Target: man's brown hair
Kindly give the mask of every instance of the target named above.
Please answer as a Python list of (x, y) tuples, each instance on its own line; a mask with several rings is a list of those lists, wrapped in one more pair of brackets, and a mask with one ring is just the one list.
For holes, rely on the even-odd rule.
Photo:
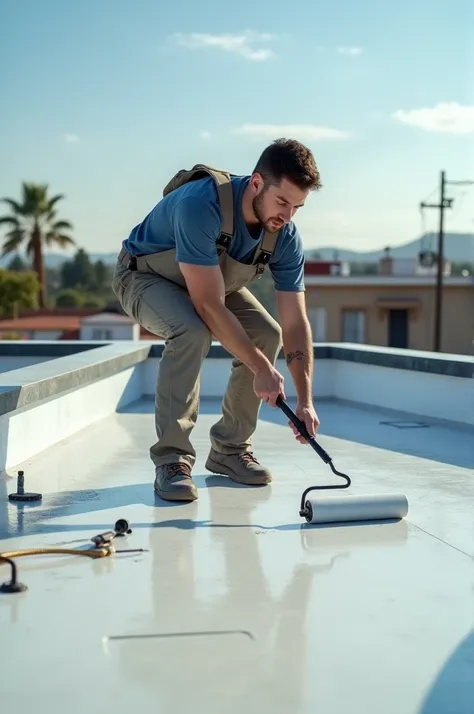
[(302, 190), (319, 190), (322, 186), (318, 169), (312, 152), (305, 146), (296, 140), (280, 138), (276, 140), (264, 150), (257, 162), (253, 173), (261, 174), (266, 184), (279, 184), (285, 178)]

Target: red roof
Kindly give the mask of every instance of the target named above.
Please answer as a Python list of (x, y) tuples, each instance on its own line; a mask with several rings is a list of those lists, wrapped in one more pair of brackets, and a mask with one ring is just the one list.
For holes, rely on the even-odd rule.
[(29, 317), (33, 316), (37, 317), (42, 316), (72, 316), (83, 317), (103, 312), (103, 308), (97, 308), (99, 307), (92, 308), (62, 307), (58, 308), (20, 308), (18, 311), (18, 318)]
[[(42, 332), (58, 331), (62, 333), (59, 338), (62, 340), (80, 340), (80, 324), (83, 317), (100, 313), (102, 310), (93, 309), (71, 310), (65, 310), (47, 310), (27, 311), (27, 314), (14, 319), (0, 319), (0, 335), (5, 332), (27, 333), (31, 331)], [(151, 333), (141, 326), (140, 331), (140, 339), (152, 340), (163, 339)]]
[(54, 315), (44, 315), (25, 317), (20, 317), (16, 319), (10, 319), (0, 320), (0, 331), (45, 331), (68, 330), (79, 329), (82, 316), (74, 315)]

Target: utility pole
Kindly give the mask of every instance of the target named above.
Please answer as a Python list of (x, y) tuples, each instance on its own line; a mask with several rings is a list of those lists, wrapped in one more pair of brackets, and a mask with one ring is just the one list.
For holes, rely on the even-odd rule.
[(439, 224), (437, 254), (437, 273), (435, 297), (434, 348), (435, 353), (441, 351), (441, 334), (442, 312), (443, 275), (444, 259), (444, 210), (451, 207), (454, 199), (446, 198), (446, 185), (473, 185), (474, 181), (448, 181), (446, 178), (446, 173), (443, 169), (440, 174), (440, 200), (438, 204), (433, 204), (421, 202), (419, 208), (434, 208), (439, 210)]
[(435, 312), (434, 335), (434, 344), (433, 348), (435, 352), (439, 352), (441, 345), (441, 329), (442, 307), (442, 291), (443, 285), (442, 280), (443, 274), (444, 252), (444, 210), (451, 207), (452, 199), (446, 199), (445, 195), (446, 183), (446, 174), (444, 170), (440, 173), (440, 200), (438, 204), (427, 203), (421, 202), (420, 208), (435, 208), (439, 210), (439, 225), (437, 255), (437, 274), (435, 296)]

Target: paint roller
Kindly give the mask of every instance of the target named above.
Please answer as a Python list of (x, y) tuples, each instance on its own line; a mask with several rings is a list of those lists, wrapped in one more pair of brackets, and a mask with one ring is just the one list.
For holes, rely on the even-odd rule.
[(309, 433), (304, 423), (296, 415), (279, 395), (276, 404), (296, 427), (299, 432), (325, 463), (329, 465), (333, 473), (343, 479), (345, 483), (311, 486), (305, 489), (302, 495), (299, 515), (309, 523), (333, 523), (363, 521), (398, 520), (404, 518), (408, 512), (408, 502), (406, 496), (400, 493), (350, 495), (338, 496), (307, 496), (312, 490), (347, 489), (351, 484), (351, 478), (334, 467), (331, 457)]

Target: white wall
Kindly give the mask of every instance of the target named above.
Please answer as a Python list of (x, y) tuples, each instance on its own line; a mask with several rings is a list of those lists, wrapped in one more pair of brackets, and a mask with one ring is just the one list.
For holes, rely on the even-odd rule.
[(474, 425), (474, 380), (450, 376), (334, 360), (334, 381), (335, 387), (334, 396), (339, 399), (344, 399), (409, 412), (423, 416), (449, 420)]
[(63, 330), (51, 331), (44, 331), (39, 330), (35, 331), (32, 331), (29, 333), (30, 339), (42, 341), (52, 340), (56, 340), (60, 339), (64, 331)]
[[(465, 379), (409, 370), (382, 367), (346, 361), (315, 359), (313, 386), (313, 398), (334, 398), (359, 402), (396, 410), (406, 411), (426, 417), (445, 419), (467, 424), (474, 425), (474, 380)], [(231, 361), (227, 359), (206, 359), (203, 366), (201, 381), (201, 394), (203, 398), (221, 398), (225, 390), (231, 368)], [(154, 396), (160, 359), (151, 358), (142, 365), (143, 373), (142, 381), (144, 396)], [(290, 374), (283, 360), (279, 360), (276, 367), (285, 378), (285, 392), (288, 398), (295, 398), (296, 394)]]
[(10, 468), (68, 437), (80, 430), (116, 411), (120, 405), (139, 399), (141, 395), (141, 370), (140, 365), (80, 388), (63, 394), (32, 407), (0, 416), (0, 470)]
[(80, 330), (80, 339), (85, 341), (100, 340), (100, 341), (107, 340), (140, 340), (140, 327), (137, 323), (131, 324), (117, 324), (105, 323), (98, 323), (82, 324)]
[[(222, 398), (230, 375), (231, 367), (231, 360), (222, 358), (210, 359), (204, 360), (201, 376), (201, 397), (206, 398)], [(333, 374), (333, 366), (330, 360), (319, 360), (316, 366), (313, 381), (313, 391), (319, 397), (331, 397), (334, 391)], [(159, 358), (150, 358), (142, 365), (143, 373), (142, 383), (144, 396), (154, 396), (160, 360)], [(284, 360), (278, 360), (276, 367), (285, 379), (284, 386), (286, 397), (291, 398), (296, 396), (294, 386), (289, 372)]]

